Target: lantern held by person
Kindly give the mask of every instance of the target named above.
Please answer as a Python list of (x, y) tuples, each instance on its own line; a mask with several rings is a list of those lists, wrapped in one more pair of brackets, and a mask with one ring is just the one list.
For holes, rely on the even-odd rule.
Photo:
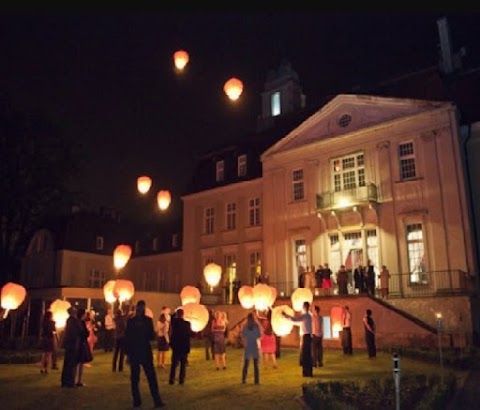
[(122, 303), (129, 300), (133, 297), (135, 290), (134, 285), (130, 280), (126, 280), (120, 279), (115, 281), (115, 285), (113, 290), (114, 296), (115, 294), (118, 298), (119, 302)]
[(271, 306), (270, 304), (272, 300), (272, 291), (270, 286), (266, 284), (258, 283), (253, 287), (254, 295), (254, 301), (255, 309), (259, 311), (266, 311)]
[(152, 180), (150, 177), (146, 176), (142, 176), (137, 179), (137, 187), (138, 191), (142, 194), (147, 194), (150, 189), (152, 184)]
[(122, 244), (120, 245), (119, 245), (115, 248), (113, 258), (114, 256), (114, 265), (117, 270), (119, 270), (126, 266), (130, 258), (132, 253), (132, 248), (128, 245)]
[(160, 210), (163, 211), (167, 210), (169, 208), (171, 201), (171, 195), (169, 191), (167, 190), (160, 190), (157, 195), (157, 203)]
[(197, 288), (193, 286), (188, 286), (188, 285), (183, 287), (180, 293), (180, 297), (181, 299), (182, 305), (185, 305), (189, 303), (199, 303), (201, 298), (201, 294), (198, 288)]
[(63, 329), (69, 316), (68, 310), (71, 306), (71, 303), (65, 300), (57, 299), (50, 305), (50, 310), (52, 313), (53, 319), (55, 323), (57, 329)]
[(203, 330), (207, 324), (209, 319), (209, 312), (207, 308), (203, 304), (195, 303), (187, 303), (181, 307), (184, 311), (184, 319), (190, 322), (192, 331), (199, 332)]
[(287, 305), (277, 305), (272, 310), (271, 320), (272, 328), (274, 332), (277, 336), (285, 336), (291, 333), (294, 323), (290, 319), (286, 318), (281, 314), (284, 312), (293, 317), (295, 313), (291, 307)]
[(8, 317), (8, 311), (17, 309), (22, 303), (25, 299), (26, 295), (26, 289), (21, 285), (17, 284), (13, 282), (8, 282), (2, 287), (1, 292), (1, 307), (5, 310), (4, 314), (4, 318)]
[(301, 312), (303, 308), (303, 304), (306, 300), (307, 301), (311, 304), (313, 300), (313, 294), (310, 288), (298, 288), (291, 294), (292, 308), (297, 312)]
[(343, 328), (342, 318), (343, 316), (343, 308), (339, 306), (333, 306), (330, 313), (331, 319), (332, 331), (338, 334)]
[(185, 67), (189, 61), (189, 55), (186, 51), (182, 50), (179, 50), (174, 53), (174, 63), (177, 70), (182, 71)]
[(238, 79), (234, 77), (232, 77), (225, 83), (224, 87), (224, 91), (230, 99), (234, 101), (238, 99), (242, 93), (243, 89), (243, 83)]
[(116, 300), (117, 299), (114, 293), (115, 282), (117, 282), (114, 280), (108, 280), (103, 287), (104, 297), (107, 303), (109, 303), (113, 304)]
[(245, 309), (250, 309), (254, 307), (255, 306), (254, 299), (254, 291), (253, 287), (246, 285), (245, 285), (240, 288), (238, 292), (238, 296), (241, 306)]
[(219, 284), (221, 278), (222, 270), (221, 266), (218, 265), (214, 263), (208, 263), (204, 268), (204, 277), (211, 290), (216, 286)]

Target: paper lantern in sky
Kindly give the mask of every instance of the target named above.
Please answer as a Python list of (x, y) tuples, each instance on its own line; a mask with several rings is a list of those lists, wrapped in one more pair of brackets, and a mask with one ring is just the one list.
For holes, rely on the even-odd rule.
[(137, 179), (137, 187), (138, 191), (142, 194), (147, 194), (150, 189), (152, 184), (152, 180), (150, 177), (146, 176), (142, 176)]
[(274, 332), (277, 336), (285, 336), (291, 333), (292, 329), (294, 325), (294, 322), (288, 318), (283, 317), (282, 312), (284, 312), (289, 315), (294, 316), (295, 314), (293, 310), (290, 306), (286, 305), (277, 305), (272, 310), (271, 320), (272, 328)]
[(254, 301), (255, 309), (262, 311), (268, 310), (271, 305), (272, 295), (272, 291), (270, 286), (266, 284), (258, 283), (253, 287), (254, 295)]
[(254, 292), (253, 287), (246, 285), (245, 285), (240, 288), (238, 292), (238, 296), (240, 303), (244, 309), (249, 309), (253, 308), (255, 304), (254, 301)]
[(209, 319), (209, 314), (208, 310), (204, 305), (197, 303), (188, 303), (180, 307), (184, 312), (184, 319), (190, 322), (192, 331), (199, 332), (203, 330), (207, 324)]
[(71, 303), (65, 300), (57, 299), (50, 305), (50, 310), (52, 313), (53, 320), (55, 321), (56, 327), (58, 329), (63, 329), (69, 316), (68, 310), (71, 306)]
[(224, 91), (230, 99), (234, 101), (238, 99), (242, 93), (243, 89), (243, 83), (238, 79), (234, 77), (232, 77), (225, 83), (224, 87)]
[(126, 280), (120, 279), (115, 281), (115, 285), (113, 291), (114, 294), (117, 295), (119, 301), (122, 303), (131, 299), (135, 293), (135, 289), (133, 284), (130, 280)]
[(174, 57), (174, 63), (177, 70), (182, 71), (183, 71), (185, 67), (189, 61), (189, 54), (184, 50), (179, 50), (174, 53), (173, 59)]
[(132, 253), (132, 248), (128, 245), (122, 244), (120, 245), (119, 245), (115, 248), (113, 258), (114, 256), (114, 265), (117, 270), (119, 270), (126, 266), (130, 258)]
[(311, 304), (313, 300), (313, 295), (312, 291), (308, 288), (298, 288), (291, 294), (292, 308), (297, 312), (301, 312), (303, 308), (303, 304), (306, 300), (307, 301)]
[(169, 208), (171, 201), (171, 195), (169, 191), (167, 190), (160, 190), (157, 195), (157, 203), (160, 210), (163, 211), (167, 210)]
[(343, 318), (343, 308), (339, 306), (333, 306), (330, 313), (332, 330), (334, 333), (339, 332), (343, 329), (342, 316)]
[(108, 280), (103, 287), (104, 297), (107, 303), (113, 303), (115, 302), (117, 298), (115, 294), (114, 295), (115, 280)]
[(188, 285), (183, 287), (180, 293), (180, 298), (183, 306), (184, 305), (191, 303), (199, 303), (201, 298), (201, 294), (198, 288), (197, 288), (193, 286), (188, 286)]
[(2, 287), (1, 292), (1, 308), (5, 309), (4, 318), (8, 317), (8, 311), (17, 309), (22, 303), (25, 299), (26, 295), (26, 289), (21, 285), (17, 284), (13, 282), (8, 282)]
[(209, 285), (211, 289), (216, 286), (217, 286), (220, 281), (222, 272), (222, 270), (221, 266), (214, 263), (208, 263), (204, 268), (204, 277), (208, 285)]

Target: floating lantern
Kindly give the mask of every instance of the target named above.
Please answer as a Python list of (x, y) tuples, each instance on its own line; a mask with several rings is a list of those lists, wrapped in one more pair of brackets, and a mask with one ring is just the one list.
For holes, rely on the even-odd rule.
[(255, 309), (262, 311), (266, 311), (271, 305), (272, 295), (272, 291), (270, 285), (260, 283), (255, 285), (253, 289), (254, 293), (254, 301)]
[(109, 303), (113, 304), (116, 300), (117, 299), (114, 293), (114, 289), (116, 281), (114, 280), (108, 280), (103, 287), (104, 297), (107, 303)]
[(239, 289), (238, 294), (239, 301), (243, 308), (248, 309), (249, 309), (253, 308), (255, 304), (254, 301), (254, 291), (253, 287), (246, 285), (244, 285)]
[(121, 244), (116, 247), (114, 251), (114, 265), (117, 270), (119, 270), (123, 268), (128, 262), (130, 258), (132, 253), (132, 249), (129, 245)]
[(179, 71), (183, 71), (183, 70), (189, 61), (189, 55), (186, 51), (182, 50), (179, 50), (174, 53), (174, 62), (175, 66)]
[(71, 306), (71, 303), (65, 300), (57, 299), (50, 305), (50, 308), (49, 308), (52, 313), (52, 317), (55, 323), (57, 329), (63, 329), (69, 316), (68, 310)]
[(290, 306), (286, 305), (280, 305), (273, 308), (272, 311), (271, 320), (272, 328), (274, 332), (277, 336), (285, 336), (291, 333), (292, 329), (294, 325), (294, 322), (288, 318), (283, 317), (282, 312), (284, 312), (290, 316), (294, 316), (295, 314), (293, 310)]
[(219, 284), (221, 278), (222, 270), (221, 266), (218, 265), (214, 263), (208, 263), (204, 268), (204, 276), (207, 283), (210, 287), (211, 289)]
[(343, 308), (338, 306), (336, 306), (332, 308), (330, 313), (332, 330), (334, 333), (340, 332), (343, 328), (342, 318), (343, 316)]
[(133, 283), (131, 282), (132, 281), (119, 279), (115, 281), (115, 285), (113, 291), (114, 295), (117, 295), (119, 302), (122, 303), (125, 301), (129, 300), (133, 297), (135, 290)]
[(313, 295), (312, 291), (308, 288), (298, 288), (291, 294), (292, 307), (296, 312), (300, 312), (302, 311), (304, 302), (307, 301), (311, 304), (313, 300)]
[(5, 309), (4, 318), (8, 317), (8, 311), (17, 309), (22, 303), (25, 299), (26, 295), (26, 289), (21, 285), (12, 282), (8, 282), (2, 287), (1, 292), (1, 308)]
[(165, 211), (169, 206), (171, 202), (171, 195), (169, 191), (166, 190), (162, 190), (158, 192), (157, 196), (157, 200), (158, 206), (161, 211)]
[(147, 194), (150, 189), (152, 184), (152, 180), (150, 177), (146, 176), (142, 176), (137, 179), (137, 187), (138, 191), (142, 194)]
[(224, 91), (230, 99), (234, 101), (238, 99), (240, 96), (243, 90), (243, 84), (239, 79), (232, 77), (225, 83), (224, 87)]
[(181, 290), (180, 295), (182, 305), (185, 305), (191, 303), (199, 303), (201, 298), (201, 294), (198, 288), (197, 288), (193, 286), (186, 286)]
[(187, 303), (180, 308), (184, 310), (184, 319), (190, 322), (192, 331), (199, 332), (203, 330), (207, 324), (209, 319), (209, 312), (207, 308), (203, 305), (198, 303)]

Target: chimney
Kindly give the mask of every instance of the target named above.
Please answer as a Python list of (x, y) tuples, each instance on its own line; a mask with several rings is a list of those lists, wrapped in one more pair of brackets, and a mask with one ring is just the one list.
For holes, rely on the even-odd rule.
[(440, 43), (440, 49), (441, 53), (440, 60), (440, 65), (441, 71), (445, 74), (451, 74), (453, 71), (453, 62), (452, 49), (451, 38), (448, 23), (446, 17), (443, 17), (437, 20), (437, 24), (439, 33)]

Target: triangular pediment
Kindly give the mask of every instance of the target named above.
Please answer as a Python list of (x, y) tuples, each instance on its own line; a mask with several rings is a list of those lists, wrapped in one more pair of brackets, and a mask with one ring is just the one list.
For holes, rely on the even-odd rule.
[(445, 106), (445, 102), (361, 95), (339, 94), (314, 114), (263, 153), (262, 158), (281, 152), (286, 151), (323, 140), (351, 133), (385, 123), (418, 114)]

